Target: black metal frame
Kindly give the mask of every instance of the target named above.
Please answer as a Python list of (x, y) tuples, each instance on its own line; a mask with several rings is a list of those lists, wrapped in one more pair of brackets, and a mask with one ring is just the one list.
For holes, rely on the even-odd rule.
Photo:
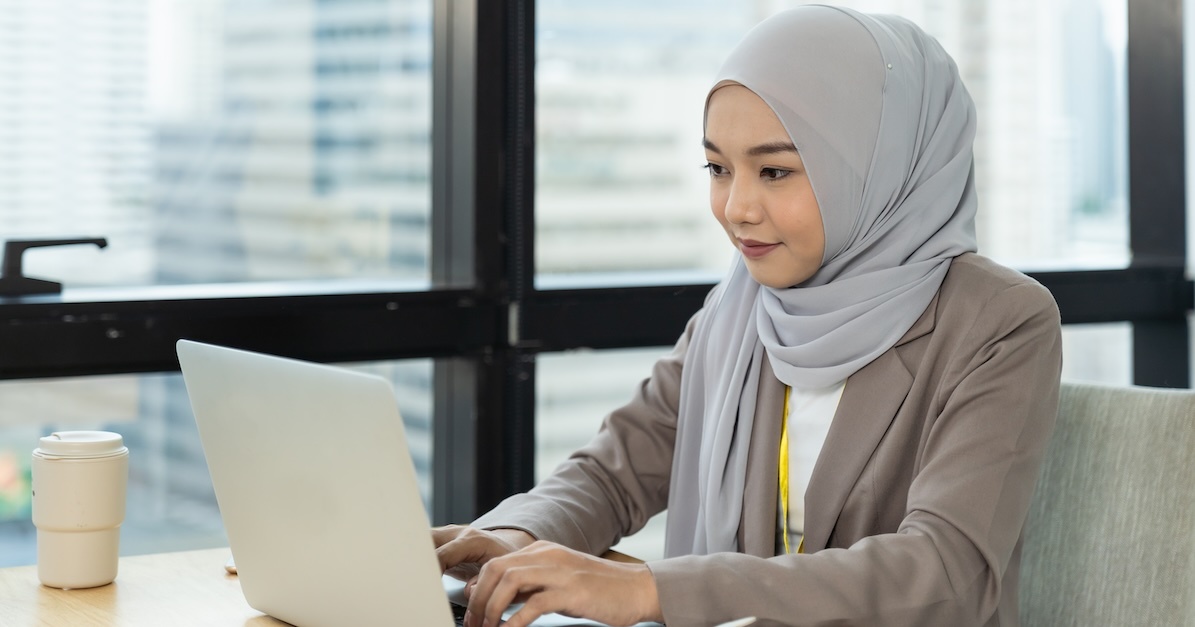
[[(1186, 191), (1182, 0), (1128, 0), (1128, 51), (1130, 238), (1133, 267), (1185, 272), (1186, 263)], [(1187, 317), (1192, 307), (1190, 281), (1181, 292), (1183, 308), (1174, 307), (1152, 319), (1132, 318), (1134, 380), (1137, 384), (1170, 387), (1190, 387), (1190, 330)]]
[[(125, 291), (69, 290), (61, 296), (0, 299), (0, 379), (166, 371), (177, 370), (173, 342), (183, 337), (326, 362), (435, 357), (435, 522), (463, 521), (534, 481), (535, 360), (538, 353), (582, 347), (608, 348), (671, 345), (711, 284), (552, 290), (536, 288), (534, 273), (534, 0), (435, 0), (436, 57), (434, 74), (432, 290), (407, 292), (399, 284), (294, 286), (286, 294), (269, 285), (268, 296), (245, 297), (246, 286), (181, 296), (156, 287)], [(1186, 267), (1181, 0), (1129, 0), (1130, 241), (1133, 261), (1128, 269), (1034, 273), (1056, 295), (1065, 323), (1128, 321), (1134, 325), (1134, 379), (1137, 384), (1188, 387), (1190, 379), (1188, 315), (1195, 295)]]

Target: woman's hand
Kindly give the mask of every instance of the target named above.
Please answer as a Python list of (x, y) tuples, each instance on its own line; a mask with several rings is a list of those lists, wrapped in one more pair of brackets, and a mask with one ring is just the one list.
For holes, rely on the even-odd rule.
[(524, 602), (523, 606), (504, 624), (508, 627), (525, 627), (541, 615), (552, 612), (595, 620), (612, 625), (630, 625), (647, 620), (662, 621), (654, 578), (646, 565), (620, 563), (588, 555), (553, 543), (538, 541), (523, 549), (486, 560), (473, 586), (467, 591), (469, 600), (465, 623), (466, 627), (497, 627), (503, 612), (513, 602)]
[(482, 530), (462, 525), (450, 525), (432, 529), (432, 535), (442, 572), (459, 580), (472, 583), (482, 565), (494, 558), (514, 552), (533, 543), (535, 538), (522, 530), (510, 529)]

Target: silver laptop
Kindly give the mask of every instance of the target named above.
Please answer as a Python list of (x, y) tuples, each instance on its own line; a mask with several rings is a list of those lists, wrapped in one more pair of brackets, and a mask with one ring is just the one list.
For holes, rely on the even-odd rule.
[[(460, 597), (461, 585), (441, 576), (395, 396), (389, 382), (379, 377), (338, 368), (181, 340), (176, 347), (219, 506), (245, 598), (252, 608), (301, 627), (357, 625), (411, 625), (447, 627), (456, 623), (447, 596)], [(551, 614), (533, 625), (599, 625)]]

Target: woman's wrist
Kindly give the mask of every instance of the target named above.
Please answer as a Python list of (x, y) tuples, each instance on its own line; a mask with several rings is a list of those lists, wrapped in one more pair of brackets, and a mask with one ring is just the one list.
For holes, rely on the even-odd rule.
[(643, 610), (641, 621), (665, 622), (664, 621), (655, 579), (650, 569), (645, 563), (633, 566), (638, 572), (636, 576), (638, 580), (636, 588), (641, 591), (642, 596), (640, 606)]
[(498, 528), (490, 530), (490, 532), (509, 544), (516, 550), (524, 548), (538, 540), (529, 533), (523, 530), (515, 528)]

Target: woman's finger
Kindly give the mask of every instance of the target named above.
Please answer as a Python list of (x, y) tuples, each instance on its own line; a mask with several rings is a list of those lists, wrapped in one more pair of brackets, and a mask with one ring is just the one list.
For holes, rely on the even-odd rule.
[(469, 528), (461, 525), (447, 525), (440, 527), (435, 527), (431, 529), (432, 538), (435, 546), (438, 547), (458, 537), (464, 530)]
[(483, 533), (462, 533), (452, 540), (443, 544), (436, 549), (442, 572), (446, 572), (450, 569), (465, 564), (479, 565), (509, 552), (509, 547), (495, 538)]
[(471, 586), (470, 582), (476, 577), (480, 569), (479, 565), (475, 563), (463, 563), (450, 567), (443, 571), (444, 574), (457, 580), (466, 582), (464, 593), (467, 599), (471, 591)]
[(505, 569), (505, 563), (510, 556), (491, 560), (482, 565), (478, 575), (475, 579), (470, 593), (468, 597), (468, 613), (473, 620), (471, 624), (466, 620), (466, 627), (481, 627), (491, 594)]
[(492, 589), (485, 605), (484, 614), (487, 625), (498, 625), (505, 610), (521, 595), (532, 594), (528, 602), (532, 602), (542, 591), (547, 582), (543, 574), (551, 570), (538, 566), (514, 566), (503, 570), (500, 577)]
[(560, 604), (559, 594), (555, 590), (546, 589), (530, 597), (521, 608), (512, 614), (504, 623), (504, 627), (526, 627), (545, 614), (561, 611), (564, 607)]

